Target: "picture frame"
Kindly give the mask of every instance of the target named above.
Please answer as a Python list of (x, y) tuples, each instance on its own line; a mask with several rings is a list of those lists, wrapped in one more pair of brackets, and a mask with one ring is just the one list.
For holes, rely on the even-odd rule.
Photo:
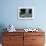
[(34, 17), (34, 8), (30, 7), (19, 7), (18, 10), (18, 19), (33, 19)]

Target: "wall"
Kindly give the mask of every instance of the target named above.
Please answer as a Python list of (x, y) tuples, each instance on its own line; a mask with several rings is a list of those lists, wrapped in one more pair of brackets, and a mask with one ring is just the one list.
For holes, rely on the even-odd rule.
[[(31, 27), (29, 28), (34, 27), (39, 27), (40, 24), (40, 27), (46, 28), (46, 20), (45, 22), (46, 18), (46, 8), (45, 3), (46, 5), (46, 0), (18, 0), (20, 1), (16, 0), (1, 0), (1, 11), (0, 20), (0, 24), (4, 24), (6, 26), (10, 24), (12, 24), (17, 28), (27, 28)], [(29, 7), (33, 7), (34, 9), (34, 14), (35, 18), (31, 20), (18, 20), (17, 17), (17, 8), (19, 7), (23, 7), (24, 6)]]

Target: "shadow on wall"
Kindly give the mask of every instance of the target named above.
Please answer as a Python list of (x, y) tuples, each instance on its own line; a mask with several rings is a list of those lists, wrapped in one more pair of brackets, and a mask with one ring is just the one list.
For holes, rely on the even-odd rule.
[(7, 27), (3, 24), (0, 24), (0, 43), (2, 43), (2, 36), (3, 36), (2, 32), (6, 32), (7, 31), (3, 29)]

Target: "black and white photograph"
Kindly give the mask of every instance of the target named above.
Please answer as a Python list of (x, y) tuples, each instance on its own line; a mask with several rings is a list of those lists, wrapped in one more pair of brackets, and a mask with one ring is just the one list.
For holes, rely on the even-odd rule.
[(33, 19), (34, 15), (34, 8), (28, 7), (19, 7), (18, 10), (18, 19)]

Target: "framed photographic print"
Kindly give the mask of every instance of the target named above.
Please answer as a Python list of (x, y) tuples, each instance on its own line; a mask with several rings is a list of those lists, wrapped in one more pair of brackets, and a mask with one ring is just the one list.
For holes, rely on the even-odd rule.
[(34, 8), (30, 7), (19, 7), (18, 10), (18, 19), (33, 19), (34, 17)]

